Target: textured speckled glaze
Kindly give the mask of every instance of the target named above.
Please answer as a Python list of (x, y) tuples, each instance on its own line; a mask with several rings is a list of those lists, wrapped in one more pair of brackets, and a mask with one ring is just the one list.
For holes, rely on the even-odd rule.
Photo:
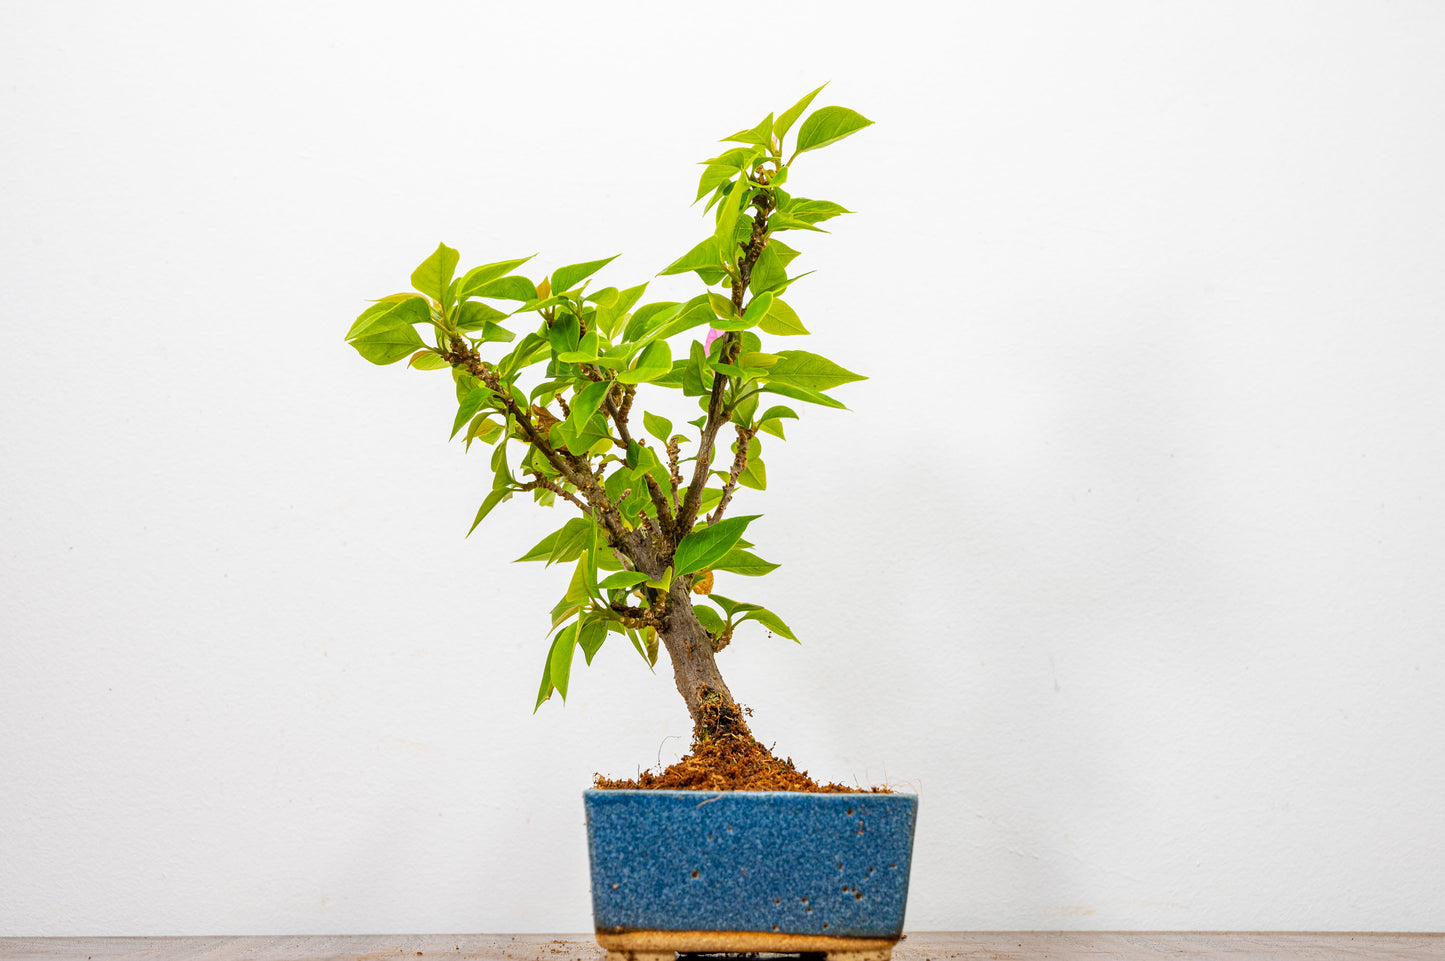
[(746, 931), (848, 938), (898, 939), (902, 932), (917, 804), (916, 794), (809, 794), (786, 792), (584, 791), (591, 870), (594, 919), (598, 932), (661, 931)]

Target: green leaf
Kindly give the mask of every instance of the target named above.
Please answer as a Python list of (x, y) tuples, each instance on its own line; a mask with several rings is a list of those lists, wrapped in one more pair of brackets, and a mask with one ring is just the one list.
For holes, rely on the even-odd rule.
[(696, 603), (693, 608), (694, 613), (701, 625), (710, 632), (716, 634), (725, 629), (726, 625), (723, 619), (714, 608), (703, 603)]
[(659, 639), (654, 627), (646, 627), (642, 633), (643, 642), (638, 651), (643, 655), (650, 668), (655, 667), (659, 652)]
[(604, 367), (614, 370), (622, 370), (630, 366), (631, 359), (641, 345), (635, 344), (624, 343), (602, 349), (593, 363), (600, 367)]
[(486, 414), (478, 414), (473, 418), (466, 435), (466, 443), (468, 451), (471, 442), (475, 439), (487, 443), (493, 442), (503, 430), (502, 425), (488, 418)]
[(710, 236), (663, 270), (657, 276), (662, 276), (697, 271), (701, 274), (705, 270), (725, 272), (726, 269), (719, 260), (716, 237)]
[(416, 352), (411, 357), (408, 366), (418, 370), (435, 370), (447, 368), (450, 364), (440, 352), (432, 348), (427, 348)]
[(544, 310), (562, 304), (566, 304), (572, 309), (576, 309), (570, 299), (564, 295), (555, 295), (543, 298), (533, 298), (523, 303), (514, 313), (523, 313)]
[(548, 339), (536, 333), (528, 333), (512, 351), (497, 364), (498, 373), (505, 378), (513, 376), (516, 372), (542, 360), (549, 358), (551, 353), (551, 347)]
[(738, 314), (736, 306), (730, 298), (720, 293), (714, 292), (707, 292), (708, 302), (717, 318), (725, 320), (736, 318)]
[(612, 385), (610, 380), (590, 383), (575, 395), (571, 403), (571, 411), (565, 423), (565, 430), (575, 437), (581, 437), (589, 422), (601, 407)]
[(481, 338), (482, 343), (493, 342), (510, 342), (515, 339), (515, 333), (502, 327), (498, 324), (494, 323), (486, 323)]
[(671, 480), (667, 469), (652, 447), (639, 447), (639, 452), (638, 462), (632, 473), (634, 484), (639, 485), (635, 489), (640, 491), (645, 489), (645, 482), (644, 475), (649, 475), (659, 484), (659, 490), (668, 491)]
[(645, 582), (650, 578), (645, 574), (640, 572), (623, 570), (612, 574), (598, 583), (598, 588), (603, 589), (620, 589), (629, 590)]
[(767, 409), (758, 420), (757, 422), (761, 424), (776, 419), (798, 419), (798, 414), (789, 407), (781, 405), (775, 405)]
[(592, 572), (589, 562), (590, 552), (584, 549), (580, 555), (568, 588), (562, 599), (564, 603), (581, 605), (586, 604), (590, 598), (593, 583)]
[(657, 386), (669, 389), (683, 389), (686, 370), (689, 363), (688, 359), (676, 359), (671, 370), (667, 374), (651, 383)]
[(618, 381), (625, 384), (634, 384), (656, 380), (670, 372), (672, 363), (671, 351), (666, 341), (659, 339), (650, 343), (641, 351), (631, 369), (619, 372), (617, 376)]
[(534, 710), (534, 714), (539, 710), (542, 704), (549, 699), (554, 689), (551, 679), (550, 670), (550, 664), (551, 658), (549, 649), (548, 657), (544, 661), (541, 683)]
[(637, 285), (620, 291), (617, 299), (609, 309), (621, 312), (629, 311), (640, 299), (646, 290), (648, 282)]
[(557, 360), (567, 363), (593, 363), (597, 360), (600, 343), (596, 329), (588, 331), (586, 335), (581, 337), (575, 350), (560, 352)]
[(454, 438), (456, 433), (478, 412), (484, 404), (488, 404), (494, 396), (491, 390), (484, 386), (479, 386), (471, 391), (461, 399), (449, 439)]
[(636, 311), (629, 320), (623, 334), (624, 343), (638, 341), (671, 318), (682, 305), (676, 302), (659, 302), (645, 305)]
[(672, 566), (668, 566), (662, 575), (658, 578), (654, 579), (650, 579), (644, 582), (647, 586), (657, 590), (665, 592), (670, 590), (671, 585), (676, 575)]
[(771, 307), (758, 324), (759, 329), (766, 333), (781, 336), (803, 335), (809, 333), (794, 310), (780, 298), (774, 297)]
[(612, 303), (599, 309), (596, 315), (596, 325), (610, 338), (615, 338), (622, 323), (626, 318), (626, 313), (640, 298), (648, 285), (645, 283), (634, 287), (619, 291)]
[(482, 302), (471, 300), (462, 303), (458, 309), (456, 316), (458, 329), (465, 331), (472, 331), (485, 328), (487, 324), (495, 324), (508, 318), (507, 313)]
[(763, 153), (752, 145), (730, 148), (730, 149), (717, 156), (702, 162), (709, 165), (714, 164), (727, 165), (737, 172), (745, 170)]
[(468, 537), (495, 506), (510, 496), (511, 490), (507, 488), (499, 488), (493, 490), (484, 500), (478, 511), (466, 536)]
[(781, 259), (777, 248), (779, 242), (770, 242), (762, 251), (751, 272), (748, 289), (755, 295), (786, 283), (785, 263)]
[(721, 263), (735, 261), (739, 249), (735, 241), (735, 234), (741, 211), (751, 191), (749, 187), (741, 181), (734, 184), (718, 206), (716, 225), (713, 239), (717, 247), (717, 261)]
[(617, 287), (607, 287), (588, 295), (583, 298), (583, 302), (596, 304), (600, 308), (608, 308), (616, 303), (620, 292)]
[(701, 396), (709, 393), (712, 387), (713, 375), (703, 345), (700, 341), (695, 340), (690, 343), (690, 355), (684, 371), (682, 388), (685, 396)]
[(414, 288), (445, 306), (450, 306), (450, 285), (459, 257), (458, 252), (442, 243), (412, 274), (411, 279)]
[(520, 301), (524, 303), (537, 299), (537, 288), (523, 276), (511, 275), (487, 282), (471, 292), (470, 296)]
[(548, 564), (575, 560), (590, 540), (590, 522), (583, 517), (573, 517), (564, 526), (546, 536), (524, 555), (516, 559), (513, 563), (539, 561), (544, 561)]
[[(471, 269), (458, 281), (455, 288), (458, 301), (465, 301), (469, 298), (478, 295), (478, 291), (489, 283), (506, 275), (514, 269), (532, 258), (535, 254), (528, 257), (479, 266)], [(532, 296), (536, 296), (534, 290)]]
[(720, 142), (734, 142), (764, 146), (768, 146), (773, 129), (774, 121), (774, 115), (770, 113), (767, 117), (758, 123), (755, 127), (748, 130), (743, 130), (724, 138)]
[(648, 342), (653, 340), (669, 338), (678, 333), (713, 322), (715, 317), (705, 295), (699, 295), (677, 309), (679, 310), (643, 337), (641, 341)]
[(848, 214), (853, 212), (838, 204), (828, 201), (792, 198), (786, 206), (783, 212), (791, 217), (809, 224), (815, 224), (842, 214)]
[(571, 665), (577, 641), (578, 625), (575, 621), (558, 632), (549, 651), (547, 668), (551, 686), (560, 694), (564, 702), (567, 694)]
[(645, 429), (654, 437), (664, 444), (669, 442), (673, 434), (671, 420), (644, 410), (643, 417)]
[(347, 338), (362, 357), (373, 364), (388, 365), (406, 358), (426, 346), (413, 325), (424, 320), (429, 320), (430, 314), (425, 301), (419, 297), (413, 297), (404, 301), (376, 304), (358, 318)]
[(751, 515), (720, 520), (715, 524), (688, 533), (679, 542), (674, 555), (675, 576), (683, 576), (711, 567), (734, 547), (750, 523), (762, 515)]
[(755, 608), (747, 613), (738, 621), (756, 620), (777, 634), (794, 641), (800, 643), (790, 628), (775, 614), (764, 608)]
[(760, 324), (769, 313), (774, 303), (774, 297), (772, 293), (766, 291), (752, 298), (742, 316), (751, 326)]
[(713, 191), (739, 173), (736, 165), (724, 163), (713, 162), (707, 164), (703, 173), (700, 178), (698, 191), (695, 199), (694, 204), (704, 196)]
[(580, 628), (578, 638), (578, 645), (583, 651), (586, 663), (589, 667), (593, 658), (604, 642), (608, 633), (608, 625), (606, 620), (594, 617), (584, 621), (579, 617)]
[(580, 558), (591, 543), (595, 535), (595, 525), (587, 518), (572, 518), (559, 532), (552, 544), (545, 566), (554, 564), (567, 563)]
[[(506, 458), (507, 448), (507, 442), (505, 437), (494, 447), (491, 460), (491, 466), (494, 472), (494, 488), (512, 487), (513, 481)], [(509, 431), (513, 428), (514, 424), (510, 414), (507, 419), (507, 426)]]
[(733, 549), (712, 565), (712, 569), (718, 571), (725, 571), (751, 577), (762, 576), (778, 568), (780, 565), (768, 562), (745, 550)]
[(428, 301), (414, 294), (404, 294), (382, 299), (372, 304), (358, 316), (343, 339), (350, 341), (374, 327), (390, 327), (399, 324), (417, 324), (431, 321)]
[(765, 378), (770, 385), (802, 388), (811, 391), (822, 391), (850, 382), (866, 379), (863, 375), (856, 374), (819, 355), (804, 351), (782, 351), (777, 354), (778, 359), (766, 373)]
[(714, 592), (707, 599), (717, 605), (730, 618), (740, 612), (754, 611), (764, 609), (759, 605), (733, 601)]
[(791, 277), (785, 277), (782, 282), (773, 284), (769, 289), (777, 296), (780, 296), (787, 291), (792, 284), (816, 271), (810, 270)]
[(795, 217), (787, 213), (775, 213), (768, 219), (768, 228), (774, 233), (786, 230), (806, 230), (827, 233), (824, 229), (816, 226), (810, 222)]
[(578, 350), (580, 341), (580, 325), (578, 319), (570, 313), (565, 313), (554, 321), (547, 330), (549, 341), (552, 351), (556, 353), (560, 359), (561, 355)]
[(764, 371), (774, 365), (777, 359), (777, 354), (746, 350), (739, 356), (738, 365), (742, 368), (759, 371)]
[(572, 386), (575, 382), (574, 377), (568, 376), (542, 382), (533, 387), (526, 397), (529, 402), (537, 402), (546, 398), (547, 403), (560, 391)]
[(777, 118), (773, 128), (773, 135), (781, 142), (799, 116), (804, 112), (815, 97), (827, 85), (826, 83), (808, 94)]
[(766, 470), (765, 465), (761, 458), (750, 456), (745, 468), (738, 476), (738, 484), (746, 488), (757, 490), (766, 490)]
[(618, 255), (594, 261), (564, 266), (556, 269), (551, 276), (553, 291), (557, 293), (571, 290), (587, 278), (615, 259)]
[(777, 384), (768, 384), (760, 389), (766, 392), (774, 393), (797, 400), (803, 401), (837, 409), (846, 409), (846, 405), (821, 392)]
[(796, 153), (822, 148), (874, 123), (849, 108), (831, 106), (822, 108), (810, 115), (803, 123), (799, 130)]
[(777, 238), (773, 238), (769, 242), (766, 249), (770, 250), (775, 254), (779, 268), (786, 268), (798, 257), (800, 252)]

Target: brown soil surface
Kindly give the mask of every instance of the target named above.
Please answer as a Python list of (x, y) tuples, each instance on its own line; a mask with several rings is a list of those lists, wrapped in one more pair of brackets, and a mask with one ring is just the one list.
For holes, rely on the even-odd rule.
[(819, 784), (802, 771), (796, 769), (791, 759), (780, 760), (748, 733), (744, 731), (698, 742), (694, 741), (691, 752), (676, 763), (659, 773), (645, 772), (636, 779), (618, 780), (596, 775), (594, 785), (597, 789), (642, 789), (720, 791), (790, 791), (812, 793), (892, 793), (885, 788), (862, 789), (834, 783)]

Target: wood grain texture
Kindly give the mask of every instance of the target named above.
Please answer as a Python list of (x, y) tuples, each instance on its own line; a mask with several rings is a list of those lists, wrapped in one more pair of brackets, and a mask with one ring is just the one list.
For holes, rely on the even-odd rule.
[[(1151, 961), (1158, 959), (1217, 961), (1445, 961), (1445, 934), (1303, 933), (930, 932), (908, 935), (894, 950), (894, 961)], [(280, 937), (60, 938), (0, 938), (0, 959), (6, 961), (418, 961), (600, 961), (605, 954), (590, 935), (329, 935)]]

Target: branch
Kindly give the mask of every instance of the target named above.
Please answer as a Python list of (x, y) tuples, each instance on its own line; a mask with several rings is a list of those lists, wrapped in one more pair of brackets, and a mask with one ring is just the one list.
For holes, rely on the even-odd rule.
[(657, 519), (661, 526), (661, 532), (668, 536), (680, 539), (682, 533), (675, 530), (675, 519), (667, 499), (656, 480), (650, 474), (645, 472), (643, 477), (653, 504), (657, 512)]
[(615, 545), (629, 552), (638, 548), (628, 537), (628, 531), (619, 514), (586, 462), (568, 451), (554, 449), (533, 423), (530, 410), (523, 409), (503, 386), (495, 370), (481, 360), (479, 354), (459, 337), (453, 336), (446, 359), (454, 366), (460, 366), (487, 386), (506, 408), (530, 443), (541, 451), (554, 468), (582, 493), (591, 507), (591, 515), (605, 527)]
[(588, 513), (587, 505), (578, 500), (572, 493), (559, 485), (544, 478), (538, 477), (534, 480), (520, 485), (516, 490), (520, 493), (540, 489), (549, 491), (562, 497), (578, 507), (584, 514)]
[[(611, 388), (604, 398), (603, 407), (617, 429), (619, 437), (612, 441), (625, 450), (633, 441), (627, 426), (627, 418), (635, 389), (634, 385), (627, 385), (624, 392), (623, 400), (620, 406), (614, 401)], [(597, 366), (588, 364), (578, 364), (579, 369), (593, 382), (612, 381), (614, 386), (620, 386)]]
[(632, 395), (631, 391), (627, 392), (620, 407), (614, 402), (610, 388), (604, 400), (604, 406), (607, 414), (613, 422), (619, 435), (615, 440), (624, 450), (632, 444), (632, 439), (627, 426), (627, 413), (630, 408)]
[(731, 499), (736, 488), (738, 478), (747, 467), (747, 457), (751, 439), (756, 433), (756, 428), (747, 429), (735, 424), (738, 440), (738, 447), (728, 480), (725, 485), (722, 497), (713, 513), (708, 518), (709, 525), (717, 523), (721, 518)]
[(628, 434), (627, 422), (636, 392), (636, 385), (629, 384), (625, 386), (621, 403), (617, 410), (616, 421), (621, 437), (630, 444), (632, 439)]
[(677, 505), (677, 495), (683, 484), (679, 463), (680, 453), (680, 446), (674, 439), (669, 439), (666, 443), (666, 451), (668, 458), (670, 474), (670, 480), (672, 491), (672, 503), (675, 509)]
[[(677, 519), (677, 529), (682, 536), (690, 531), (696, 519), (709, 473), (717, 433), (727, 416), (722, 409), (724, 392), (730, 377), (716, 374), (707, 410), (707, 417), (701, 434), (694, 473)], [(767, 219), (774, 206), (774, 196), (771, 189), (764, 188), (754, 201), (757, 211), (753, 219), (753, 227), (732, 286), (732, 300), (738, 313), (743, 314), (743, 300), (749, 284), (752, 270), (767, 243)], [(740, 345), (740, 333), (735, 331), (724, 334), (719, 357), (734, 359), (730, 356)]]
[(610, 609), (624, 626), (634, 629), (639, 629), (651, 627), (659, 631), (665, 629), (666, 621), (665, 611), (654, 607), (643, 608), (635, 606), (629, 606), (618, 603), (612, 603)]

